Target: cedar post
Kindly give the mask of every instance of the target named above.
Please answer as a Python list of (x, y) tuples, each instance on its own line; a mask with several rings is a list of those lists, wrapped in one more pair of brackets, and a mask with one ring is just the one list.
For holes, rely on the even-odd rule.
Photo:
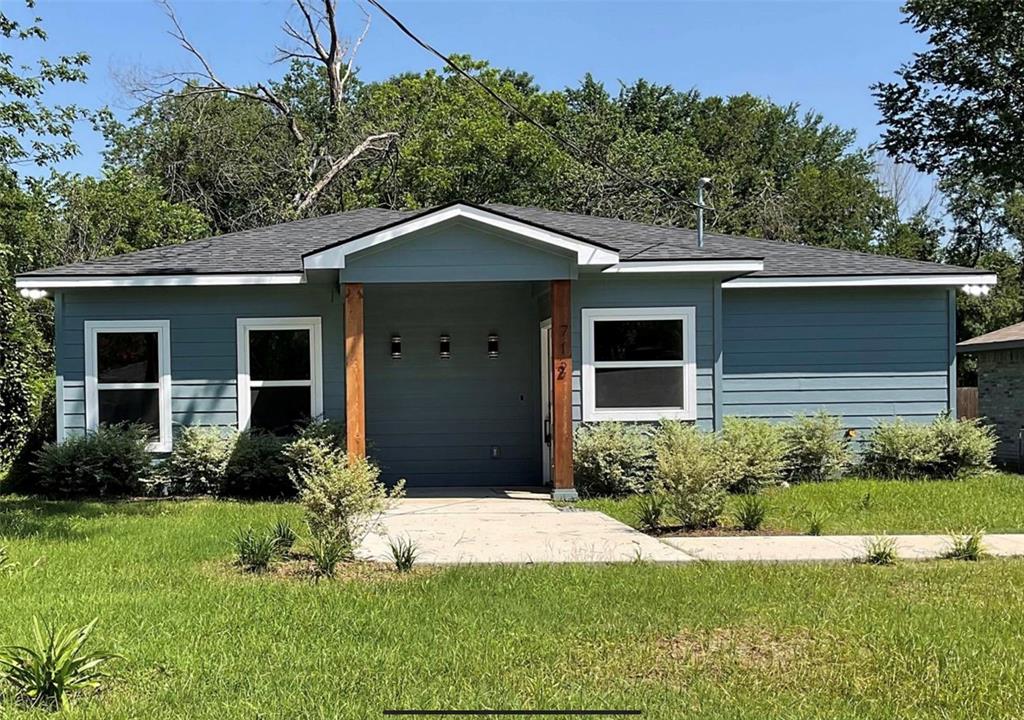
[(553, 498), (558, 499), (577, 499), (573, 477), (572, 392), (571, 280), (552, 280), (551, 285), (552, 346), (552, 395), (553, 435), (552, 439), (553, 469)]
[(346, 387), (346, 436), (348, 456), (353, 459), (365, 457), (366, 451), (365, 424), (364, 342), (364, 320), (363, 313), (364, 291), (362, 283), (346, 283), (344, 287), (344, 312)]

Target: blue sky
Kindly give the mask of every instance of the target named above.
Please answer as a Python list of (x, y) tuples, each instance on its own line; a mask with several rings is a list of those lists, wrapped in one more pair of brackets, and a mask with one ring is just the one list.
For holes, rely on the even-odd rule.
[[(639, 0), (594, 2), (384, 0), (385, 5), (417, 33), (446, 53), (466, 53), (533, 74), (542, 88), (553, 89), (575, 84), (588, 71), (610, 86), (642, 77), (682, 89), (695, 87), (705, 94), (756, 93), (784, 104), (793, 101), (822, 113), (828, 121), (857, 130), (860, 145), (878, 139), (877, 114), (869, 88), (873, 82), (890, 78), (894, 69), (925, 43), (901, 22), (898, 2), (776, 2), (644, 2)], [(152, 0), (42, 0), (37, 7), (51, 38), (35, 49), (49, 55), (84, 51), (93, 56), (89, 83), (82, 87), (60, 89), (50, 99), (96, 107), (108, 105), (124, 116), (133, 102), (122, 90), (121, 76), (187, 68), (190, 60), (167, 34), (168, 21)], [(281, 66), (272, 64), (275, 43), (282, 43), (281, 21), (295, 15), (288, 0), (177, 0), (174, 5), (187, 33), (227, 81), (240, 84), (280, 75)], [(363, 79), (373, 80), (438, 64), (401, 34), (382, 16), (374, 13), (371, 30), (359, 56)], [(64, 168), (86, 174), (99, 171), (103, 141), (83, 126), (77, 136), (84, 152)], [(361, 17), (356, 7), (341, 0), (346, 24), (357, 34)], [(25, 17), (12, 0), (3, 0), (6, 12)], [(22, 61), (34, 54), (18, 52)]]

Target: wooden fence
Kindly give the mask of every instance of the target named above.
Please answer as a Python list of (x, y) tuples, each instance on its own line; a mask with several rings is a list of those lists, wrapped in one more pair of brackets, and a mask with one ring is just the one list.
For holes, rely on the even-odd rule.
[(957, 417), (963, 419), (969, 419), (979, 417), (978, 394), (978, 387), (959, 387), (957, 390), (957, 397), (956, 401), (957, 411)]

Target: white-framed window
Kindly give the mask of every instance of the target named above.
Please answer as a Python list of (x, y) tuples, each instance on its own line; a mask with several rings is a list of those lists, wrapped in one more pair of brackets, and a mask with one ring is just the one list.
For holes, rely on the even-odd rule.
[(240, 430), (261, 429), (276, 434), (292, 434), (296, 426), (323, 415), (321, 317), (283, 317), (279, 318), (241, 318), (237, 319), (238, 393), (238, 426)]
[(172, 444), (171, 403), (170, 320), (119, 320), (115, 321), (88, 321), (84, 323), (85, 345), (86, 429), (95, 430), (101, 425), (110, 425), (123, 422), (144, 424), (151, 428), (150, 451), (169, 452)]
[(664, 419), (696, 420), (696, 315), (694, 307), (650, 307), (646, 308), (595, 308), (582, 310), (582, 392), (584, 421), (616, 420), (641, 421)]

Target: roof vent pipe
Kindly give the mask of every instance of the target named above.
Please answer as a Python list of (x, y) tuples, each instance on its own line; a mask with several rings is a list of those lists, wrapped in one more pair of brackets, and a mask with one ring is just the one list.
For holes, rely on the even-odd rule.
[(707, 177), (702, 177), (698, 179), (697, 188), (697, 248), (703, 248), (704, 244), (704, 187), (711, 185), (711, 178)]

